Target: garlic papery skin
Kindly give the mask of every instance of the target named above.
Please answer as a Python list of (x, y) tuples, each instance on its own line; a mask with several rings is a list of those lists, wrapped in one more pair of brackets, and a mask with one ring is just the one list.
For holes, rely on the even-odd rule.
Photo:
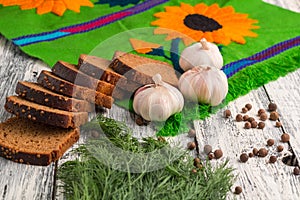
[(178, 89), (162, 81), (161, 75), (156, 73), (152, 78), (155, 83), (146, 85), (142, 87), (137, 90), (134, 96), (133, 103), (133, 108), (136, 113), (146, 120), (151, 121), (165, 121), (172, 115), (178, 112), (182, 111), (184, 104), (184, 98)]
[(201, 67), (196, 67), (183, 73), (179, 79), (179, 83), (178, 85), (179, 89), (185, 98), (192, 101), (202, 103), (209, 104), (213, 106), (219, 105), (226, 96), (228, 92), (228, 82), (225, 73), (221, 70), (214, 67), (205, 67), (199, 66)]
[(221, 69), (223, 65), (223, 59), (222, 55), (219, 50), (218, 46), (213, 43), (209, 42), (208, 43), (204, 37), (200, 42), (199, 42), (185, 48), (182, 52), (180, 56), (179, 63), (180, 67), (185, 71), (186, 71), (193, 68), (197, 66), (210, 66), (215, 67), (219, 69)]

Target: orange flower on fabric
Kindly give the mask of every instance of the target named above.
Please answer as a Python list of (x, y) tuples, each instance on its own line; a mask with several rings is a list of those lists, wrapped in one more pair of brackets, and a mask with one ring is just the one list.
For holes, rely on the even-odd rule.
[(246, 41), (244, 37), (257, 37), (257, 34), (251, 31), (251, 29), (256, 29), (260, 27), (252, 24), (259, 22), (256, 20), (248, 18), (248, 14), (236, 13), (232, 6), (228, 6), (220, 8), (218, 4), (212, 4), (210, 7), (203, 3), (198, 4), (194, 6), (183, 3), (179, 6), (169, 6), (165, 7), (165, 12), (159, 12), (154, 14), (155, 17), (160, 18), (150, 24), (158, 26), (153, 33), (158, 34), (167, 34), (166, 40), (169, 40), (177, 38), (181, 38), (186, 46), (196, 41), (199, 41), (203, 38), (210, 42), (227, 45), (233, 41), (239, 43), (244, 44)]
[(0, 4), (4, 6), (19, 6), (23, 10), (32, 9), (36, 8), (37, 10), (37, 14), (43, 14), (51, 12), (56, 14), (57, 15), (62, 16), (67, 9), (71, 10), (75, 12), (80, 12), (80, 7), (82, 6), (86, 6), (93, 7), (94, 5), (91, 1), (87, 0), (0, 0)]

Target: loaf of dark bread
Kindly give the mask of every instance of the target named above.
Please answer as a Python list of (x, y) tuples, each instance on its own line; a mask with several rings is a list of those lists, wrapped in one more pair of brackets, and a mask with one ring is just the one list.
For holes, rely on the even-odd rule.
[(76, 85), (59, 77), (55, 75), (51, 72), (44, 70), (40, 73), (40, 74), (37, 81), (40, 84), (44, 87), (61, 94), (85, 100), (89, 102), (94, 103), (97, 105), (102, 106), (110, 109), (113, 103), (113, 98), (104, 94), (88, 88), (82, 86)]
[(65, 128), (75, 128), (80, 126), (84, 124), (88, 121), (88, 112), (70, 112), (52, 108), (35, 103), (24, 99), (18, 96), (10, 96), (6, 98), (5, 109), (9, 112), (17, 116), (24, 118), (30, 119), (30, 120), (50, 125)]
[(36, 83), (24, 81), (19, 81), (16, 87), (16, 93), (20, 96), (26, 99), (34, 102), (39, 104), (54, 108), (68, 111), (79, 112), (90, 112), (95, 110), (95, 105), (84, 100), (77, 99), (68, 97), (64, 95), (56, 93), (48, 89), (47, 89)]
[(142, 84), (146, 84), (153, 83), (152, 77), (158, 73), (162, 76), (162, 80), (176, 87), (178, 86), (178, 77), (180, 74), (175, 71), (173, 67), (168, 63), (152, 59), (129, 53), (123, 53), (116, 56), (109, 66), (111, 68), (116, 72), (125, 76), (129, 80)]
[(81, 71), (74, 65), (67, 62), (61, 61), (59, 61), (53, 66), (52, 71), (55, 75), (72, 83), (92, 89), (104, 94), (111, 96), (112, 93), (115, 86), (109, 83), (92, 77), (86, 74)]
[(79, 138), (79, 128), (71, 129), (65, 129), (57, 127), (52, 126), (48, 126), (23, 118), (13, 117), (2, 123), (0, 123), (0, 156), (13, 161), (16, 162), (27, 164), (45, 166), (59, 159)]

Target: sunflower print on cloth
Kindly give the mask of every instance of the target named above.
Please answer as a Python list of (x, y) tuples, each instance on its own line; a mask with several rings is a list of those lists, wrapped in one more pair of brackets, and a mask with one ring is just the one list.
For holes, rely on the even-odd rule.
[(67, 9), (71, 10), (75, 12), (80, 12), (80, 7), (83, 6), (93, 7), (94, 5), (91, 1), (87, 0), (0, 0), (0, 4), (4, 6), (20, 6), (21, 10), (25, 10), (37, 8), (37, 14), (43, 14), (51, 12), (59, 16), (62, 16), (65, 12)]
[(183, 3), (179, 6), (165, 6), (165, 12), (159, 12), (154, 14), (155, 17), (159, 18), (151, 23), (151, 25), (160, 26), (154, 30), (155, 34), (167, 34), (166, 40), (171, 40), (177, 38), (181, 38), (186, 46), (196, 41), (200, 41), (204, 37), (207, 41), (219, 44), (228, 45), (233, 41), (242, 44), (246, 43), (245, 37), (257, 37), (257, 34), (251, 31), (251, 29), (257, 29), (260, 27), (252, 24), (258, 23), (257, 20), (248, 18), (248, 14), (236, 13), (232, 6), (228, 6), (220, 8), (218, 4), (213, 4), (209, 6), (203, 3), (198, 4), (194, 6)]

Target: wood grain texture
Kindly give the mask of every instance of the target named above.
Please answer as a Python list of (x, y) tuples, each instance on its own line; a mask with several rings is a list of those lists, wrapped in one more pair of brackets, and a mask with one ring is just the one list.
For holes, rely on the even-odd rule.
[[(236, 169), (234, 172), (237, 177), (234, 187), (240, 185), (243, 189), (243, 193), (237, 196), (231, 193), (229, 194), (228, 199), (286, 199), (298, 199), (300, 195), (300, 181), (298, 177), (292, 174), (293, 168), (284, 164), (282, 161), (284, 154), (291, 154), (288, 150), (289, 144), (281, 142), (280, 137), (282, 133), (282, 129), (274, 127), (275, 121), (265, 120), (266, 126), (263, 130), (259, 129), (244, 129), (244, 122), (237, 122), (235, 119), (236, 114), (241, 113), (241, 110), (247, 102), (252, 104), (253, 108), (245, 114), (253, 117), (258, 121), (260, 121), (257, 115), (258, 109), (262, 108), (266, 109), (269, 103), (265, 90), (260, 88), (251, 92), (247, 95), (243, 96), (232, 102), (228, 106), (209, 118), (203, 121), (195, 121), (195, 127), (197, 131), (197, 139), (200, 151), (200, 155), (204, 156), (202, 151), (204, 144), (210, 144), (214, 149), (221, 148), (225, 156), (220, 160), (213, 160), (214, 165), (229, 159), (229, 165)], [(263, 147), (269, 150), (268, 156), (263, 158), (259, 157), (249, 158), (248, 162), (244, 163), (240, 162), (239, 157), (241, 153), (250, 153), (254, 147), (259, 149)], [(223, 113), (225, 109), (231, 110), (233, 116), (228, 119), (224, 118)], [(275, 164), (268, 163), (269, 157), (272, 155), (278, 156), (278, 160)], [(285, 146), (285, 150), (281, 153), (276, 152), (276, 146), (280, 144)], [(275, 145), (268, 147), (266, 144), (269, 138), (275, 139)]]
[(278, 106), (278, 112), (280, 115), (280, 121), (282, 122), (284, 131), (291, 136), (290, 143), (296, 157), (300, 162), (300, 109), (299, 105), (300, 99), (300, 87), (299, 89), (300, 81), (300, 70), (294, 71), (296, 72), (291, 73), (284, 77), (282, 77), (275, 81), (269, 83), (265, 86), (267, 90), (271, 100), (275, 102)]
[[(0, 199), (10, 200), (29, 199), (35, 200), (46, 199), (52, 199), (52, 193), (54, 173), (54, 166), (53, 164), (47, 167), (41, 167), (15, 163), (0, 157)], [(26, 55), (4, 38), (0, 36), (0, 107), (0, 122), (4, 121), (12, 115), (5, 111), (4, 106), (6, 97), (10, 95), (15, 94), (14, 90), (18, 80), (27, 80), (34, 81), (37, 75), (42, 68), (46, 68), (46, 66), (34, 59)]]

